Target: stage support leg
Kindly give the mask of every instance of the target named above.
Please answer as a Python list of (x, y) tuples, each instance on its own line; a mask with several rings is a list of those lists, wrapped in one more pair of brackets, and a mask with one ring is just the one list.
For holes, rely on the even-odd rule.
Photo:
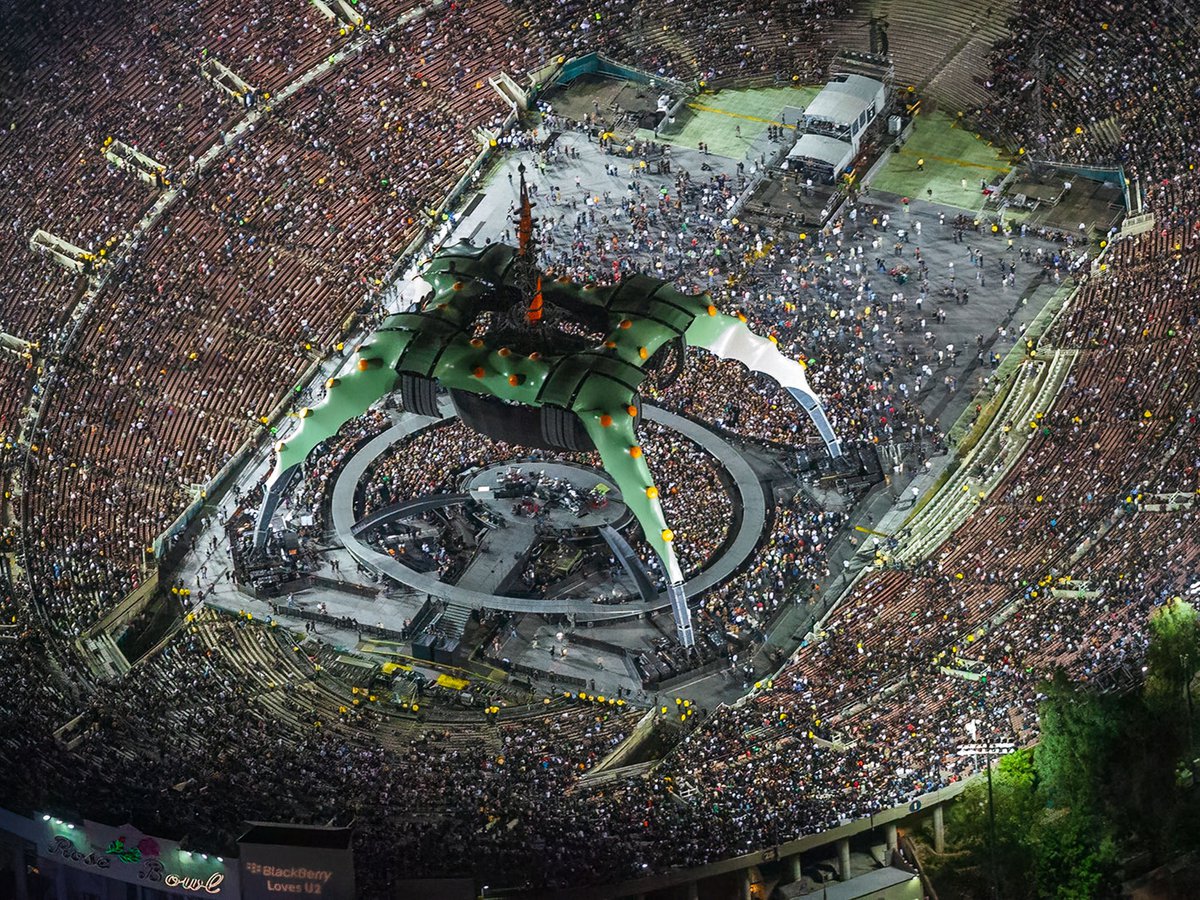
[(692, 647), (695, 642), (690, 612), (682, 584), (670, 584), (667, 590), (668, 596), (677, 627), (678, 638), (683, 647)]

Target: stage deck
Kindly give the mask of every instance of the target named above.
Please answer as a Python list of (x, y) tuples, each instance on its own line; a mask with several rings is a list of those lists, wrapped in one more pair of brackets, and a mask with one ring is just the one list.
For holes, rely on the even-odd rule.
[(1061, 196), (1057, 205), (1041, 204), (1035, 210), (1015, 209), (1006, 209), (1005, 218), (1011, 221), (1036, 226), (1045, 227), (1078, 234), (1080, 224), (1084, 224), (1089, 234), (1093, 231), (1102, 233), (1119, 224), (1125, 214), (1123, 193), (1116, 184), (1095, 181), (1079, 177), (1071, 177), (1063, 180), (1070, 180), (1073, 188)]

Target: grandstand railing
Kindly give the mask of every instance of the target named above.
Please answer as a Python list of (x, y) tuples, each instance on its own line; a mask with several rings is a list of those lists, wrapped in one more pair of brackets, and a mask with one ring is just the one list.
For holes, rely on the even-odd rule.
[(627, 80), (642, 84), (650, 84), (664, 87), (677, 94), (691, 95), (698, 92), (699, 86), (696, 82), (688, 83), (646, 71), (635, 66), (615, 60), (599, 52), (594, 52), (567, 60), (544, 86), (544, 90), (557, 85), (567, 83), (583, 75), (595, 74)]
[[(762, 848), (754, 852), (689, 869), (676, 869), (663, 874), (599, 887), (587, 887), (548, 892), (537, 895), (544, 900), (609, 900), (614, 897), (635, 897), (749, 869), (759, 865), (785, 859), (845, 840), (889, 825), (908, 822), (924, 817), (936, 808), (956, 798), (969, 786), (982, 778), (987, 770), (982, 770), (940, 789), (916, 796), (906, 804), (896, 805), (863, 818), (844, 822), (834, 827), (771, 847)], [(487, 896), (498, 898), (506, 896), (505, 891), (493, 891)]]

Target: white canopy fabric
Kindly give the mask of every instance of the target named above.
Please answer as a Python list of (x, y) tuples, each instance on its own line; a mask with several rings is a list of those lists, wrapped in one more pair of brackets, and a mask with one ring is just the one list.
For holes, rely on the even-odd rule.
[(864, 111), (873, 106), (873, 102), (839, 90), (830, 90), (827, 85), (805, 109), (805, 118), (810, 121), (814, 120), (834, 123), (836, 126), (848, 127), (860, 117)]
[(828, 164), (836, 173), (848, 167), (854, 157), (854, 149), (850, 142), (814, 133), (802, 134), (788, 155), (788, 159), (809, 159)]
[(852, 75), (837, 75), (825, 85), (823, 91), (833, 91), (854, 97), (873, 107), (876, 113), (881, 112), (885, 104), (886, 97), (884, 83), (864, 76)]

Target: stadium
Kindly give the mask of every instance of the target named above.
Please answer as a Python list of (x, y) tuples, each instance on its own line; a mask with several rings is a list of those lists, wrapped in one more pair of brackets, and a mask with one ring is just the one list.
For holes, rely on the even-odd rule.
[(261, 5), (49, 1), (40, 7), (8, 3), (0, 45), (0, 762), (0, 898), (338, 898), (966, 898), (1198, 896), (1200, 832), (1192, 687), (1200, 665), (1200, 367), (1199, 54), (1193, 13), (1174, 1), (807, 0), (787, 1), (267, 0)]

